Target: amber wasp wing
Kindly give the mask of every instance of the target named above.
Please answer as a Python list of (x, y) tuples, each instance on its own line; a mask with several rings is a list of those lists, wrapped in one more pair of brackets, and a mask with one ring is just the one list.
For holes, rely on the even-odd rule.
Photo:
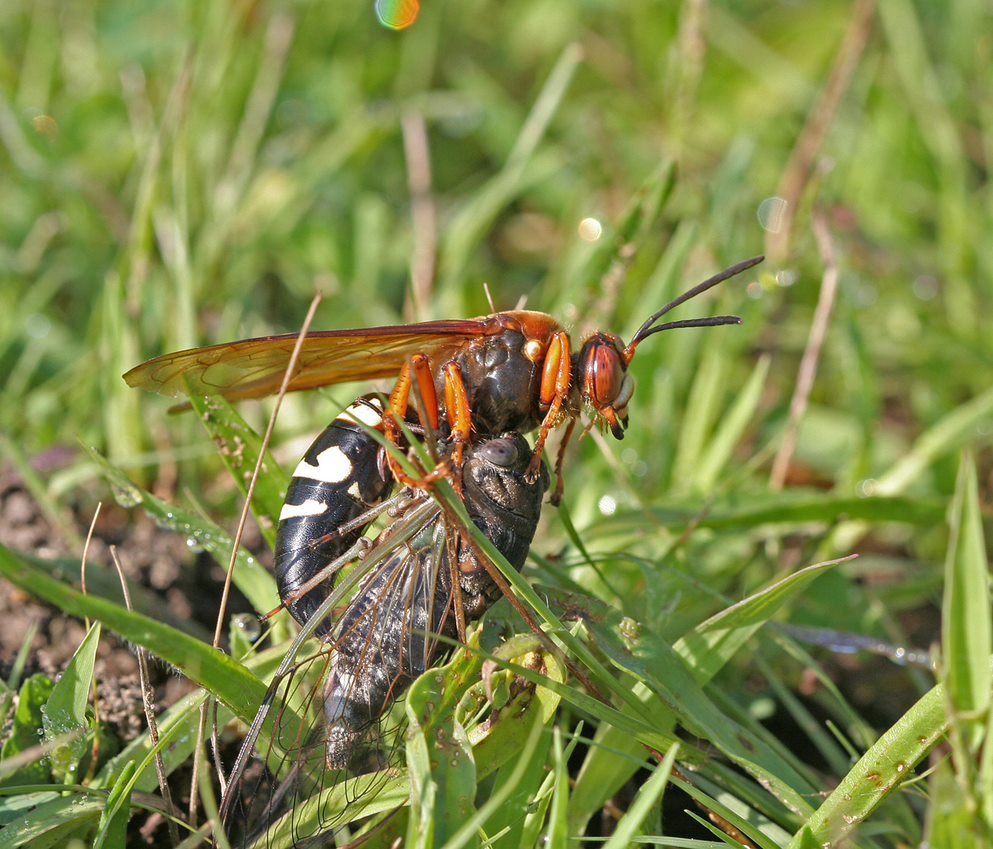
[[(414, 354), (424, 354), (434, 361), (443, 361), (472, 340), (500, 333), (503, 328), (485, 319), (449, 320), (351, 330), (315, 331), (307, 334), (287, 391), (300, 391), (338, 383), (396, 377), (403, 364)], [(278, 392), (298, 338), (297, 334), (262, 337), (185, 350), (160, 356), (132, 368), (123, 377), (130, 386), (150, 390), (167, 396), (221, 395), (230, 400), (264, 397)]]

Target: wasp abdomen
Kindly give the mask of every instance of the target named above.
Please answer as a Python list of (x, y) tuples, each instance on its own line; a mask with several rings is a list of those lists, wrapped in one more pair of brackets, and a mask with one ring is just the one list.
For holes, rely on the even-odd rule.
[[(362, 525), (340, 533), (340, 527), (382, 501), (392, 488), (393, 479), (381, 458), (381, 446), (356, 420), (375, 428), (382, 423), (382, 404), (377, 396), (366, 396), (358, 400), (324, 430), (311, 445), (294, 472), (280, 515), (275, 548), (275, 571), (280, 597), (298, 623), (305, 624), (333, 589), (333, 575), (304, 595), (296, 598), (301, 587), (352, 546), (365, 529)], [(319, 634), (327, 633), (329, 626), (322, 624), (318, 629)]]

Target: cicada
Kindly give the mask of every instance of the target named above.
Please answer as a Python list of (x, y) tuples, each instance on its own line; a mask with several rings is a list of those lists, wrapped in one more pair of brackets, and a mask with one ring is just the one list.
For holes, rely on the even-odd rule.
[[(396, 495), (353, 515), (359, 508), (315, 510), (318, 520), (332, 513), (350, 527), (317, 556), (327, 570), (310, 593), (288, 601), (289, 610), (319, 636), (319, 644), (302, 658), (292, 657), (271, 686), (267, 703), (246, 742), (221, 807), (228, 829), (246, 839), (264, 841), (270, 828), (287, 829), (300, 844), (341, 823), (341, 812), (322, 805), (319, 796), (357, 772), (383, 777), (398, 759), (395, 729), (388, 728), (392, 705), (419, 675), (436, 663), (459, 632), (458, 623), (477, 620), (500, 595), (489, 565), (465, 530), (424, 488), (405, 487)], [(535, 533), (549, 476), (543, 465), (534, 481), (527, 474), (533, 450), (520, 433), (510, 432), (468, 443), (460, 469), (460, 498), (471, 520), (515, 570), (522, 567)], [(379, 447), (369, 432), (343, 417), (338, 428), (318, 442), (327, 464), (339, 450), (343, 456)], [(259, 792), (243, 771), (266, 723), (275, 727), (264, 748), (265, 761), (277, 774), (269, 792)], [(357, 535), (376, 512), (389, 515), (390, 523), (354, 563)], [(300, 528), (300, 519), (315, 519), (284, 508), (283, 535), (291, 522), (295, 541), (323, 533), (328, 526)], [(337, 506), (373, 459), (355, 465), (356, 476), (324, 484), (335, 493), (329, 500)], [(297, 820), (303, 799), (317, 796), (316, 815)], [(307, 503), (302, 484), (288, 502)], [(453, 449), (450, 440), (441, 446), (442, 456)], [(292, 545), (285, 546), (284, 558), (291, 557)], [(293, 581), (298, 591), (308, 581)], [(304, 459), (312, 469), (321, 465)]]

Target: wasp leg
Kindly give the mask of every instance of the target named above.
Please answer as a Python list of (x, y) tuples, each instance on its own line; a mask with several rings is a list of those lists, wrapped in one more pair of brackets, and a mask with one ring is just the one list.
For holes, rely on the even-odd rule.
[(461, 494), (462, 488), (461, 471), (465, 447), (470, 442), (472, 426), (472, 415), (468, 394), (460, 367), (454, 361), (446, 365), (444, 376), (445, 384), (446, 410), (453, 446), (451, 457), (456, 473), (454, 477), (455, 488)]
[(540, 403), (547, 411), (541, 424), (535, 444), (531, 461), (527, 471), (527, 481), (532, 482), (537, 481), (544, 446), (551, 431), (560, 423), (563, 416), (565, 404), (571, 390), (571, 352), (568, 334), (564, 331), (558, 331), (552, 337), (544, 361), (542, 372), (540, 390)]
[[(399, 422), (406, 419), (410, 403), (411, 391), (415, 383), (428, 421), (423, 423), (425, 428), (436, 430), (440, 424), (439, 404), (428, 358), (422, 354), (415, 354), (403, 366), (396, 385), (390, 396), (389, 407), (383, 421), (385, 437), (400, 450), (403, 446), (403, 435)], [(402, 485), (416, 489), (424, 489), (449, 474), (448, 460), (442, 461), (431, 471), (419, 478), (408, 475), (392, 452), (386, 452), (386, 461), (390, 472)]]
[(550, 503), (556, 507), (560, 504), (564, 490), (564, 481), (563, 472), (565, 456), (567, 447), (573, 435), (578, 418), (572, 417), (569, 421), (558, 449), (554, 470), (556, 478), (556, 486), (550, 498)]

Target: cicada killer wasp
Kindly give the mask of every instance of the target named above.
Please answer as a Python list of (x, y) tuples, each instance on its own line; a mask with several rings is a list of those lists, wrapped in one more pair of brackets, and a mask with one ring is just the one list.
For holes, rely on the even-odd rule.
[[(386, 434), (393, 442), (401, 442), (396, 418), (404, 418), (415, 386), (430, 416), (429, 426), (450, 435), (454, 443), (453, 464), (458, 466), (464, 446), (472, 439), (539, 428), (527, 474), (535, 479), (548, 435), (557, 425), (568, 423), (557, 466), (558, 480), (553, 502), (562, 494), (561, 458), (582, 409), (590, 410), (593, 423), (607, 427), (618, 440), (623, 437), (635, 384), (628, 370), (639, 345), (648, 337), (665, 330), (741, 323), (739, 317), (726, 315), (659, 323), (659, 319), (677, 306), (759, 263), (764, 258), (756, 257), (734, 265), (694, 287), (648, 317), (627, 345), (614, 333), (597, 332), (588, 337), (573, 354), (567, 331), (553, 318), (545, 313), (517, 310), (467, 320), (447, 320), (355, 330), (336, 330), (308, 332), (288, 389), (293, 392), (337, 383), (399, 377), (390, 398), (390, 413), (384, 421)], [(279, 391), (297, 338), (296, 334), (263, 337), (160, 355), (123, 375), (128, 384), (170, 395), (219, 394), (230, 400), (262, 397)], [(390, 469), (403, 483), (411, 484), (391, 458)]]
[[(392, 750), (381, 724), (392, 706), (417, 676), (435, 663), (445, 646), (440, 638), (458, 635), (457, 622), (477, 619), (500, 594), (496, 584), (464, 531), (423, 488), (409, 487), (375, 507), (383, 493), (379, 484), (365, 486), (363, 475), (377, 466), (374, 455), (381, 447), (368, 431), (343, 416), (320, 436), (294, 475), (280, 527), (276, 558), (281, 590), (293, 615), (321, 635), (320, 648), (303, 661), (290, 655), (270, 688), (267, 707), (260, 713), (236, 763), (221, 809), (226, 826), (248, 845), (265, 845), (276, 833), (298, 845), (361, 815), (362, 804), (342, 815), (330, 786), (344, 787), (345, 772), (375, 772), (383, 781)], [(465, 444), (460, 471), (461, 499), (472, 521), (516, 570), (522, 567), (535, 532), (549, 478), (543, 464), (536, 479), (527, 476), (533, 450), (519, 433), (511, 432)], [(270, 712), (276, 717), (266, 762), (280, 773), (268, 792), (258, 790), (243, 771)], [(376, 511), (389, 511), (392, 522), (359, 557), (353, 571), (343, 578), (349, 561), (356, 559), (354, 541)], [(377, 404), (364, 398), (351, 409), (365, 423), (375, 422)], [(318, 719), (318, 725), (282, 723), (293, 712)], [(354, 471), (338, 480), (319, 481), (347, 465)], [(443, 459), (455, 449), (450, 438), (438, 445)], [(319, 585), (301, 598), (293, 598), (309, 587), (309, 577), (318, 577)], [(307, 542), (324, 534), (328, 540), (322, 550)], [(328, 577), (309, 574), (329, 563)], [(334, 521), (347, 530), (326, 535)], [(324, 619), (326, 610), (338, 606), (334, 619)], [(372, 477), (388, 480), (386, 471)]]

